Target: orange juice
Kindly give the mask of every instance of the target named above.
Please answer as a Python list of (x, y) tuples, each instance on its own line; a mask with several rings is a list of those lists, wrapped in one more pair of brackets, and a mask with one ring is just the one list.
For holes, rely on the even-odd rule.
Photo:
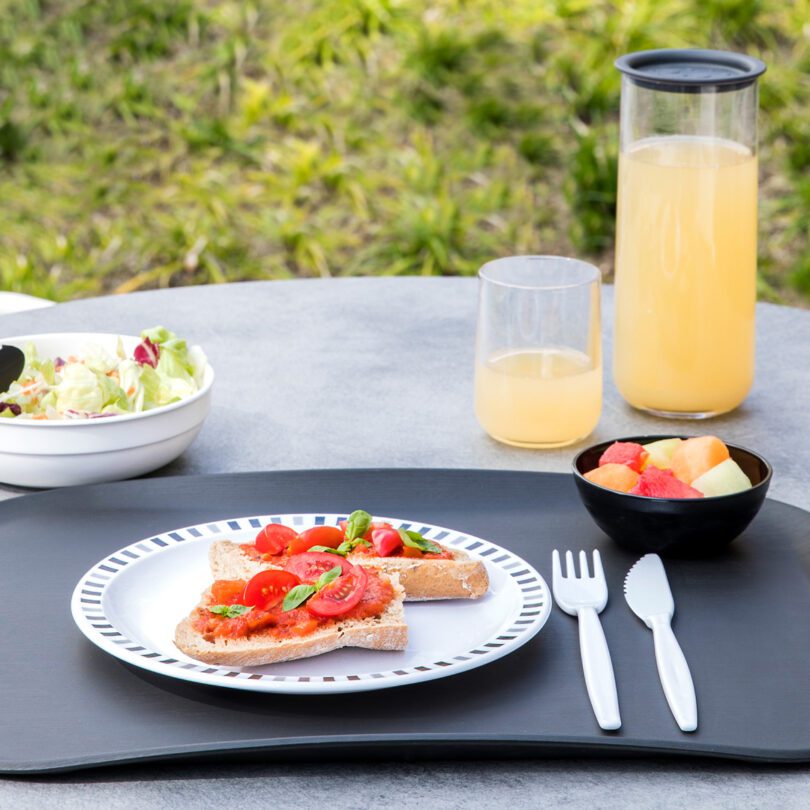
[(529, 447), (551, 447), (569, 444), (588, 435), (598, 423), (601, 409), (602, 375), (601, 362), (592, 360), (585, 354), (569, 348), (545, 348), (541, 349), (517, 350), (496, 354), (476, 364), (475, 383), (475, 409), (480, 424), (492, 437), (508, 444)]
[(617, 223), (614, 376), (619, 391), (632, 406), (661, 413), (702, 416), (730, 411), (743, 400), (753, 380), (756, 283), (757, 159), (748, 148), (724, 139), (683, 136), (644, 138), (620, 156)]

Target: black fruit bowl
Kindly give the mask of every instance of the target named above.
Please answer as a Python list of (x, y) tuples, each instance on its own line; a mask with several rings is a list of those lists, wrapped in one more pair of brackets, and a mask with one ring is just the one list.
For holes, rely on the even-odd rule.
[(730, 454), (752, 482), (752, 489), (724, 496), (688, 499), (657, 498), (627, 494), (602, 487), (584, 478), (585, 473), (595, 468), (604, 450), (615, 441), (645, 444), (674, 435), (653, 435), (620, 438), (600, 443), (581, 451), (573, 461), (573, 473), (578, 492), (586, 508), (598, 526), (620, 546), (638, 552), (677, 556), (702, 556), (715, 554), (741, 534), (762, 507), (772, 476), (772, 468), (766, 460), (750, 450), (727, 443)]

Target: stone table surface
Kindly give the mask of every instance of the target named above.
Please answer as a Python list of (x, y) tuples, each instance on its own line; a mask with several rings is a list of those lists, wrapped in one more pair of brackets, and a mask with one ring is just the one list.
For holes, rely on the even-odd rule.
[[(472, 409), (472, 378), (477, 289), (474, 279), (360, 278), (247, 283), (166, 290), (78, 301), (0, 318), (0, 335), (69, 331), (136, 333), (159, 322), (204, 348), (217, 375), (212, 411), (198, 439), (184, 456), (156, 473), (162, 475), (348, 467), (440, 467), (567, 471), (577, 446), (545, 452), (510, 448), (488, 438), (478, 426)], [(652, 758), (616, 760), (559, 759), (515, 761), (361, 764), (144, 765), (44, 778), (0, 779), (0, 807), (86, 807), (90, 802), (142, 808), (249, 806), (262, 799), (277, 807), (329, 805), (333, 808), (368, 808), (384, 802), (399, 808), (598, 806), (807, 807), (810, 794), (810, 767), (777, 767)], [(810, 509), (807, 403), (810, 397), (810, 312), (760, 303), (757, 308), (757, 369), (755, 385), (744, 404), (732, 413), (701, 424), (663, 420), (633, 410), (622, 401), (610, 379), (613, 288), (604, 287), (605, 395), (602, 419), (587, 443), (628, 434), (709, 431), (763, 453), (776, 469), (770, 497)], [(0, 499), (22, 495), (26, 490), (0, 486)]]

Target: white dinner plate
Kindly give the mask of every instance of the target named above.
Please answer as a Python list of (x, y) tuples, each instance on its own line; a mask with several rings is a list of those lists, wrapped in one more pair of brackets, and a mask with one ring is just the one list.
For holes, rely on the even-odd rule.
[(185, 681), (261, 692), (322, 694), (373, 690), (432, 680), (479, 667), (509, 654), (528, 642), (546, 623), (552, 606), (547, 584), (532, 566), (507, 550), (488, 541), (449, 529), (396, 518), (378, 518), (399, 527), (418, 530), (426, 537), (451, 548), (462, 549), (485, 562), (490, 581), (489, 593), (477, 600), (448, 600), (404, 603), (409, 636), (405, 651), (381, 651), (347, 648), (304, 659), (256, 667), (233, 667), (208, 665), (182, 654), (173, 642), (175, 627), (196, 606), (212, 579), (207, 554), (212, 541), (226, 538), (238, 542), (252, 542), (259, 528), (273, 521), (302, 529), (318, 524), (335, 525), (346, 515), (322, 514), (290, 514), (231, 519), (174, 530), (135, 542), (100, 561), (79, 580), (71, 600), (72, 615), (81, 632), (102, 650), (136, 667)]

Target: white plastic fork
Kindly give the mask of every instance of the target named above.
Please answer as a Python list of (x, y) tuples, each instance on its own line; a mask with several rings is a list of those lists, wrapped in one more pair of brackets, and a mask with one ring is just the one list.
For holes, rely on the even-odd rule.
[(555, 600), (561, 609), (578, 618), (580, 649), (585, 680), (590, 701), (599, 726), (605, 730), (618, 730), (621, 723), (614, 672), (608, 647), (598, 615), (607, 603), (608, 593), (599, 550), (593, 551), (593, 575), (589, 574), (586, 551), (579, 551), (580, 577), (576, 576), (572, 551), (566, 551), (566, 573), (562, 574), (559, 552), (555, 549), (553, 553), (553, 592)]

